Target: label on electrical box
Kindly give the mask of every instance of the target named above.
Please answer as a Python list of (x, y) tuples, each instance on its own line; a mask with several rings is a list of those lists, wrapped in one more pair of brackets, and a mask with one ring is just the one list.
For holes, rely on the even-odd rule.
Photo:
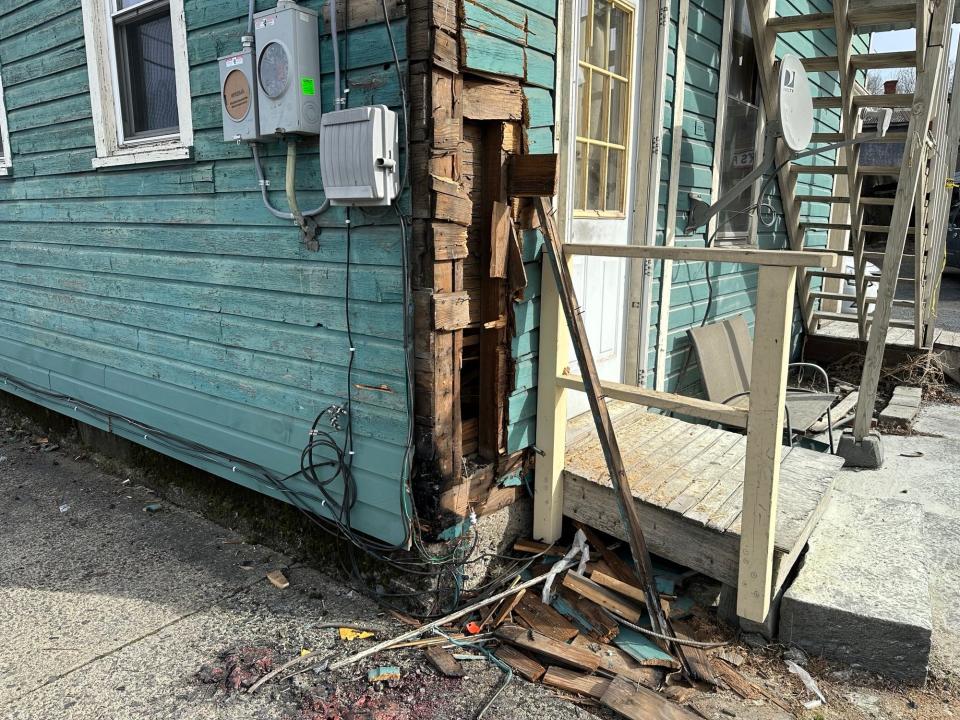
[(301, 77), (301, 90), (303, 95), (310, 96), (314, 96), (316, 93), (315, 82), (314, 78), (308, 77)]
[(231, 57), (226, 58), (224, 62), (226, 68), (230, 68), (242, 65), (244, 64), (244, 59), (243, 55), (236, 55)]
[(302, 22), (306, 22), (309, 23), (311, 19), (310, 15), (306, 13), (301, 12), (297, 14), (299, 18)]
[(257, 19), (255, 27), (257, 29), (262, 29), (266, 27), (275, 25), (276, 21), (276, 16), (275, 15)]

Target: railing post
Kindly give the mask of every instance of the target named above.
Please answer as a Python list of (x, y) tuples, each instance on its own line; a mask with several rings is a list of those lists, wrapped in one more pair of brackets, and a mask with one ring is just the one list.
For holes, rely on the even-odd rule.
[(546, 265), (549, 261), (544, 254), (542, 277), (536, 439), (535, 482), (533, 531), (534, 538), (551, 543), (560, 537), (562, 528), (563, 489), (562, 478), (565, 456), (566, 410), (566, 390), (556, 380), (567, 368), (569, 348), (569, 336), (554, 275)]
[(759, 268), (753, 350), (742, 509), (737, 611), (739, 617), (760, 623), (766, 619), (771, 600), (773, 551), (775, 532), (787, 372), (794, 307), (796, 267), (761, 266)]

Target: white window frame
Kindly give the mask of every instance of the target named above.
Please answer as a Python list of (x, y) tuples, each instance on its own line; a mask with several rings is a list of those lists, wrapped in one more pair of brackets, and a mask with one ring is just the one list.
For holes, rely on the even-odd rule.
[(113, 39), (114, 33), (112, 6), (115, 0), (81, 0), (93, 121), (97, 155), (92, 162), (94, 168), (190, 159), (194, 140), (193, 134), (186, 25), (184, 15), (184, 0), (169, 0), (176, 80), (179, 132), (161, 136), (124, 138), (116, 55)]
[(0, 157), (0, 177), (5, 177), (11, 174), (12, 163), (12, 150), (10, 144), (6, 109), (4, 99), (4, 94), (2, 76), (0, 72), (0, 143), (3, 153)]

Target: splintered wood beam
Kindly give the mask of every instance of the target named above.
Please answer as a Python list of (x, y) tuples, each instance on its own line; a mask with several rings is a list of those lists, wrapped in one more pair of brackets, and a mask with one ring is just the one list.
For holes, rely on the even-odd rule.
[(533, 630), (514, 625), (503, 625), (495, 631), (496, 637), (519, 648), (547, 658), (551, 661), (574, 667), (590, 672), (596, 671), (600, 665), (600, 657), (589, 650), (575, 647), (565, 642), (555, 640)]
[(601, 704), (630, 720), (696, 720), (695, 716), (656, 692), (622, 678), (618, 677), (611, 680), (607, 689), (600, 698)]
[(553, 197), (557, 194), (559, 185), (558, 164), (558, 156), (554, 154), (515, 154), (510, 156), (508, 176), (508, 195), (512, 197)]
[(464, 328), (470, 324), (470, 316), (469, 311), (470, 297), (467, 291), (453, 291), (455, 292), (439, 293), (433, 295), (434, 313), (434, 329), (442, 331), (450, 331)]

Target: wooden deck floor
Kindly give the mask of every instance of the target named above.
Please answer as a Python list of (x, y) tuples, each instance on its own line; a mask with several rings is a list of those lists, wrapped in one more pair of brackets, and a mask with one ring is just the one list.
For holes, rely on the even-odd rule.
[[(610, 401), (609, 406), (650, 551), (730, 585), (737, 585), (743, 474), (746, 436), (650, 413), (634, 405)], [(834, 479), (843, 463), (842, 458), (806, 450), (783, 448), (775, 544), (774, 573), (778, 590), (828, 503)], [(573, 419), (568, 426), (564, 484), (564, 514), (626, 540), (590, 413)]]
[[(831, 321), (822, 323), (814, 334), (827, 337), (854, 341), (858, 340), (858, 326), (852, 322), (843, 322)], [(903, 348), (914, 348), (914, 330), (910, 328), (902, 328), (890, 327), (885, 345)], [(947, 349), (960, 349), (960, 333), (944, 330), (938, 328), (934, 335), (934, 343), (936, 347)]]

